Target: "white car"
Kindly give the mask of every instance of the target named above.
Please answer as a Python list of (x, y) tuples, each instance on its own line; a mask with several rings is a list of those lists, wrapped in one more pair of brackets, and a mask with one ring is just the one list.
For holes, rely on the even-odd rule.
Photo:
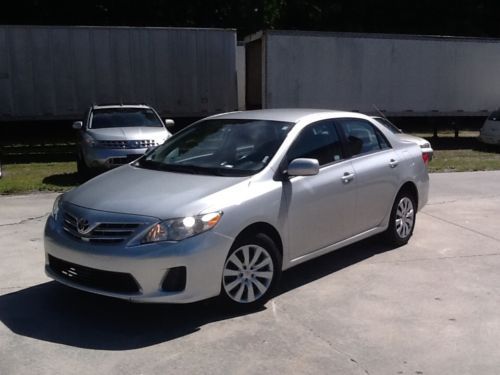
[(500, 111), (494, 111), (485, 121), (480, 131), (479, 140), (482, 142), (487, 144), (500, 145)]
[(398, 137), (400, 139), (405, 141), (409, 141), (415, 143), (420, 146), (422, 152), (422, 156), (426, 165), (432, 160), (433, 154), (433, 150), (429, 141), (424, 138), (419, 137), (408, 134), (405, 133), (386, 118), (377, 116), (373, 116), (372, 118), (385, 127)]

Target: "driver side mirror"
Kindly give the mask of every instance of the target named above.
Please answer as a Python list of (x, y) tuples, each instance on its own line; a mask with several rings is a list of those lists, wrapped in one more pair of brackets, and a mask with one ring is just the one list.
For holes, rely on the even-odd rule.
[(83, 122), (81, 121), (77, 121), (72, 124), (72, 128), (76, 130), (79, 130), (83, 128)]
[(164, 119), (164, 123), (167, 128), (170, 128), (174, 126), (175, 125), (175, 121), (171, 119)]
[(287, 171), (286, 170), (287, 175), (291, 177), (296, 176), (308, 176), (317, 175), (319, 172), (319, 163), (317, 159), (305, 158), (298, 158), (293, 160), (289, 163)]

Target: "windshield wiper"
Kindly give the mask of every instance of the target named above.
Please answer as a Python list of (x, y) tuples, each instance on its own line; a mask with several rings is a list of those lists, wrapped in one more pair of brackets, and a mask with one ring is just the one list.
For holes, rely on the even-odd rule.
[(168, 164), (151, 160), (144, 159), (140, 159), (133, 164), (136, 166), (148, 169), (164, 171), (171, 172), (176, 172), (194, 174), (209, 174), (206, 168), (191, 165), (173, 164)]
[(252, 171), (241, 170), (221, 167), (203, 167), (194, 165), (172, 164), (167, 164), (144, 159), (140, 159), (133, 164), (136, 166), (148, 169), (164, 171), (171, 172), (175, 172), (192, 174), (209, 175), (228, 177), (242, 177), (252, 175)]

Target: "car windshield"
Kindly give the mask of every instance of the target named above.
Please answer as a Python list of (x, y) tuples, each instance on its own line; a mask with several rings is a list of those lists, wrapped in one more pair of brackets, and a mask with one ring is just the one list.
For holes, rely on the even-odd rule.
[(399, 134), (403, 132), (388, 120), (388, 119), (380, 117), (375, 117), (374, 119), (385, 127), (390, 131), (395, 134)]
[(93, 111), (91, 124), (90, 128), (96, 129), (103, 128), (126, 127), (163, 127), (162, 122), (152, 109), (145, 108), (115, 108), (111, 109), (96, 109)]
[(293, 123), (276, 121), (254, 120), (212, 119), (196, 123), (176, 135), (160, 146), (137, 161), (134, 165), (144, 168), (185, 173), (203, 174), (227, 176), (248, 176), (256, 173), (264, 168), (271, 160), (289, 131), (293, 127)]

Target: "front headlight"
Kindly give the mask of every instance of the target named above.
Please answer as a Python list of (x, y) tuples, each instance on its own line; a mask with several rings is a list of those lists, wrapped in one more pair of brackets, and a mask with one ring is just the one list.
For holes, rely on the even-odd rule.
[(90, 147), (92, 147), (96, 146), (97, 142), (91, 135), (87, 133), (83, 133), (83, 139), (84, 143)]
[(164, 241), (180, 241), (182, 240), (212, 229), (219, 221), (222, 216), (222, 212), (219, 211), (206, 214), (166, 220), (156, 224), (150, 229), (141, 241), (142, 244)]
[(59, 213), (61, 202), (62, 199), (64, 194), (59, 194), (61, 195), (57, 196), (54, 202), (51, 214), (55, 221), (57, 219)]

